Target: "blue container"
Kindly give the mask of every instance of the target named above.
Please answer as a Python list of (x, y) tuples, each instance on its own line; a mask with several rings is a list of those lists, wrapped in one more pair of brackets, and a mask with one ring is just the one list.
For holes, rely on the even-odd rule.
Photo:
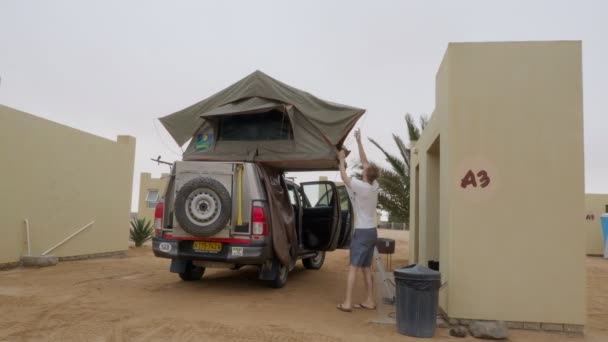
[(604, 250), (604, 258), (608, 260), (608, 213), (606, 213), (601, 215), (601, 221), (603, 234)]

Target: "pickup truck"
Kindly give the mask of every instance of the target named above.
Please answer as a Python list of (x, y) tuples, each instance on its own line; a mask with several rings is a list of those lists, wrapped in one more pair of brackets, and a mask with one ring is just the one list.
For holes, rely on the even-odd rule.
[(281, 186), (288, 194), (293, 213), (297, 242), (294, 254), (289, 265), (279, 262), (273, 247), (273, 222), (270, 202), (274, 199), (268, 192), (259, 168), (253, 163), (245, 162), (179, 161), (174, 163), (164, 198), (164, 203), (160, 203), (156, 211), (156, 225), (153, 247), (154, 254), (158, 257), (171, 259), (170, 271), (178, 274), (185, 281), (200, 280), (207, 268), (223, 268), (238, 269), (249, 264), (259, 268), (259, 279), (266, 280), (273, 288), (281, 288), (286, 284), (289, 272), (295, 267), (296, 260), (301, 259), (305, 269), (319, 270), (324, 263), (325, 253), (340, 248), (348, 248), (353, 227), (352, 205), (345, 188), (329, 181), (308, 182), (297, 184), (281, 175)]

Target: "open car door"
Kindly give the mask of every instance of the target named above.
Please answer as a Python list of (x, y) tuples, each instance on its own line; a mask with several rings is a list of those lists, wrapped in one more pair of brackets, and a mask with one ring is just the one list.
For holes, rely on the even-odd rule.
[(343, 184), (342, 186), (337, 186), (337, 192), (339, 196), (341, 223), (339, 240), (338, 244), (338, 248), (345, 249), (349, 248), (352, 236), (354, 224), (353, 210), (351, 201), (346, 188)]
[(339, 247), (340, 239), (341, 224), (340, 199), (335, 184), (329, 181), (320, 181), (318, 182), (311, 182), (301, 183), (302, 205), (302, 219), (301, 230), (302, 244), (305, 249), (319, 251), (332, 251)]

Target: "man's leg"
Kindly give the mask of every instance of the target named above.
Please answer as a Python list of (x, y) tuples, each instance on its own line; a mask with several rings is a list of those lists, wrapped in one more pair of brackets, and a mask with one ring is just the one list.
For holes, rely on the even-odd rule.
[(373, 285), (373, 279), (371, 269), (371, 267), (364, 267), (362, 269), (367, 295), (366, 301), (362, 303), (362, 305), (368, 308), (375, 308), (376, 304), (375, 303), (375, 299)]
[(352, 295), (355, 282), (356, 274), (358, 269), (359, 268), (351, 265), (350, 264), (347, 279), (347, 284), (346, 291), (345, 300), (342, 305), (343, 308), (347, 309), (351, 309), (352, 307)]

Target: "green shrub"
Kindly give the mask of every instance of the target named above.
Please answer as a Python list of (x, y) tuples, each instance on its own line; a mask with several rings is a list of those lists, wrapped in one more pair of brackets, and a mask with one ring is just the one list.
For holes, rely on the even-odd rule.
[(145, 242), (151, 239), (153, 235), (154, 231), (152, 226), (152, 222), (143, 218), (139, 219), (134, 219), (131, 221), (130, 236), (130, 240), (134, 242), (136, 247), (140, 247)]

